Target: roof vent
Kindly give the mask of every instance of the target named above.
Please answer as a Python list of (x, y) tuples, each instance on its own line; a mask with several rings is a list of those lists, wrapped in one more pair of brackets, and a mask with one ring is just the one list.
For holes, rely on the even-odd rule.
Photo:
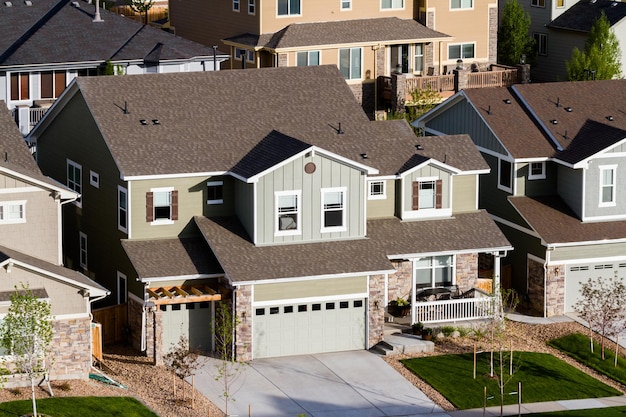
[(551, 119), (553, 120), (550, 120), (550, 123), (554, 125), (557, 125), (558, 123), (559, 122), (555, 119)]
[(11, 1), (5, 1), (4, 3), (6, 7), (12, 7), (12, 5), (13, 5)]
[(565, 111), (568, 112), (572, 112), (573, 110), (572, 108), (568, 106), (569, 107), (565, 107)]
[(488, 107), (487, 114), (490, 115), (491, 115), (491, 106), (489, 105)]
[(616, 7), (618, 3), (619, 2), (612, 2), (611, 5), (611, 7)]
[(556, 105), (557, 107), (561, 107), (560, 100), (560, 99), (558, 96), (557, 99)]
[(368, 159), (368, 157), (367, 153), (361, 153), (360, 155), (362, 159)]
[(24, 3), (25, 5), (30, 7), (31, 5), (32, 7), (32, 1), (28, 0), (25, 0)]
[(416, 150), (420, 151), (425, 149), (423, 147), (421, 144), (416, 144), (418, 145), (415, 145)]
[(596, 0), (590, 0), (589, 3), (591, 4), (595, 4), (596, 2)]
[(611, 115), (610, 115), (605, 118), (609, 121), (614, 121), (614, 117)]
[(80, 5), (78, 1), (73, 1), (71, 2), (72, 6), (73, 6), (77, 8), (80, 8)]
[(504, 103), (509, 104), (511, 104), (511, 100), (508, 98), (504, 100)]
[(147, 125), (148, 123), (146, 119), (141, 119), (140, 121), (141, 125)]
[(341, 122), (338, 123), (337, 134), (344, 134), (344, 130), (343, 132), (341, 125)]
[(160, 125), (160, 121), (157, 119), (152, 119), (153, 126), (154, 125)]

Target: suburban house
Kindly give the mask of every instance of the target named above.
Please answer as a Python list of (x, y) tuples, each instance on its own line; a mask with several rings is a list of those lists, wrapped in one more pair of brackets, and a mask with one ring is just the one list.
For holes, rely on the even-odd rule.
[[(491, 313), (486, 298), (473, 295), (482, 278), (496, 287), (501, 257), (513, 248), (485, 211), (478, 210), (478, 177), (490, 169), (467, 135), (419, 139), (405, 120), (369, 121), (335, 65), (135, 76), (77, 78), (27, 138), (35, 146), (38, 162), (45, 173), (81, 192), (81, 199), (66, 207), (66, 262), (113, 290), (112, 302), (127, 303), (132, 342), (158, 361), (182, 335), (189, 338), (191, 346), (206, 350), (214, 349), (213, 322), (217, 302), (228, 302), (239, 319), (236, 334), (237, 355), (241, 359), (370, 348), (382, 339), (387, 304), (401, 297), (413, 303), (412, 320), (461, 320)], [(420, 291), (445, 287), (449, 296), (465, 293), (465, 299), (432, 300)]]
[[(11, 296), (15, 290), (26, 286), (39, 298), (47, 300), (50, 304), (53, 317), (53, 329), (52, 354), (55, 359), (50, 375), (50, 379), (87, 379), (91, 368), (92, 356), (91, 303), (106, 296), (108, 291), (79, 272), (63, 267), (62, 260), (61, 218), (62, 206), (78, 199), (77, 193), (43, 175), (39, 169), (8, 111), (3, 109), (0, 114), (0, 323), (7, 312)], [(19, 385), (30, 381), (12, 377), (7, 382), (7, 386)], [(0, 359), (11, 361), (10, 352), (0, 350)]]
[(512, 87), (462, 91), (416, 121), (430, 135), (453, 134), (469, 134), (491, 168), (490, 174), (481, 177), (479, 206), (489, 212), (516, 249), (503, 262), (512, 266), (512, 281), (502, 285), (512, 287), (525, 297), (524, 304), (539, 315), (552, 316), (572, 312), (580, 294), (580, 286), (590, 278), (613, 277), (626, 278), (626, 196), (620, 183), (625, 165), (626, 120), (620, 106), (626, 96), (626, 80), (609, 80), (516, 85)]
[(230, 51), (230, 68), (249, 68), (330, 64), (338, 67), (360, 103), (369, 110), (378, 95), (376, 81), (379, 76), (389, 76), (395, 72), (417, 76), (445, 75), (452, 72), (459, 60), (464, 61), (465, 67), (479, 69), (497, 61), (497, 0), (372, 0), (368, 1), (338, 0), (243, 0), (211, 1), (189, 0), (170, 3), (170, 21), (179, 35), (210, 46), (228, 47)]
[(96, 2), (61, 0), (34, 0), (30, 1), (4, 1), (0, 7), (0, 18), (3, 23), (0, 29), (0, 97), (13, 112), (22, 134), (26, 135), (47, 109), (75, 77), (107, 73), (124, 74), (137, 74), (163, 72), (209, 71), (228, 57), (218, 51), (99, 8)]
[[(588, 34), (596, 19), (600, 17), (602, 11), (606, 15), (621, 45), (622, 75), (626, 74), (626, 3), (610, 0), (527, 0), (519, 2), (531, 18), (531, 26), (530, 31), (537, 45), (537, 59), (531, 70), (532, 81), (550, 82), (555, 81), (567, 81), (566, 61), (570, 61), (574, 47), (583, 50)], [(590, 68), (589, 79), (593, 78), (594, 68)], [(506, 0), (500, 0), (501, 11)]]

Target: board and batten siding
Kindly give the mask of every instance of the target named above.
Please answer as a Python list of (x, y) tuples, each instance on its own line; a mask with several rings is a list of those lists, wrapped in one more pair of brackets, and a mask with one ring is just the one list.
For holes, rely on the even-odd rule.
[(452, 206), (452, 212), (457, 213), (475, 211), (479, 208), (477, 207), (478, 199), (478, 180), (476, 175), (456, 175), (452, 177), (453, 191)]
[(482, 148), (490, 150), (498, 153), (504, 155), (508, 154), (506, 150), (479, 116), (474, 109), (464, 98), (447, 110), (444, 114), (437, 116), (426, 122), (426, 127), (449, 135), (458, 134), (468, 134), (476, 145)]
[[(385, 186), (385, 199), (367, 199), (367, 218), (369, 219), (393, 217), (395, 212), (395, 180), (384, 180)], [(368, 190), (367, 192), (369, 196), (369, 180), (368, 183)], [(374, 177), (372, 180), (377, 181)]]
[(550, 253), (550, 262), (554, 264), (561, 262), (566, 262), (570, 261), (579, 262), (586, 260), (589, 262), (601, 262), (601, 259), (606, 258), (616, 258), (626, 256), (626, 243), (607, 243), (605, 244), (569, 246), (563, 247), (557, 247)]
[(582, 218), (583, 179), (583, 170), (581, 169), (576, 170), (559, 165), (558, 170), (558, 179), (557, 186), (558, 194), (564, 201), (575, 213), (580, 218)]
[[(256, 244), (266, 244), (288, 242), (318, 241), (331, 239), (360, 237), (364, 236), (365, 218), (364, 204), (365, 200), (365, 185), (366, 175), (361, 171), (342, 163), (323, 156), (318, 153), (313, 156), (304, 156), (295, 160), (268, 173), (259, 179), (256, 192), (257, 206), (256, 219), (257, 223), (257, 239)], [(300, 233), (295, 235), (275, 236), (277, 218), (275, 205), (276, 199), (275, 192), (300, 190)], [(346, 230), (342, 232), (322, 233), (322, 200), (321, 189), (345, 186), (346, 191), (345, 200), (345, 213)], [(304, 172), (304, 165), (311, 162), (317, 167), (311, 175)]]
[[(626, 193), (624, 190), (623, 178), (626, 171), (626, 158), (622, 157), (611, 157), (594, 159), (590, 161), (586, 170), (584, 170), (585, 191), (584, 204), (584, 217), (615, 216), (624, 216), (626, 213)], [(614, 189), (615, 205), (599, 207), (600, 201), (600, 175), (602, 166), (615, 166)]]
[(442, 209), (451, 208), (450, 199), (450, 188), (452, 179), (452, 175), (448, 172), (431, 165), (427, 165), (419, 169), (418, 169), (406, 176), (403, 182), (404, 204), (403, 211), (413, 211), (412, 205), (413, 201), (412, 197), (413, 193), (413, 181), (421, 181), (425, 178), (436, 178), (442, 180), (442, 196), (441, 207)]
[(310, 298), (325, 297), (337, 295), (364, 294), (368, 291), (368, 276), (358, 276), (355, 277), (320, 279), (292, 282), (286, 282), (266, 284), (259, 284), (254, 286), (254, 302)]

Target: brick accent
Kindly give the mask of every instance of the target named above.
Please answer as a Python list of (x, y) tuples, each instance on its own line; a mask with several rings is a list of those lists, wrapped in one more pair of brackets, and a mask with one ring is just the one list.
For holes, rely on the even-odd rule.
[(376, 57), (376, 76), (380, 76), (385, 74), (385, 48), (383, 47), (378, 48), (375, 53)]
[(565, 296), (565, 272), (566, 268), (565, 265), (557, 265), (555, 266), (551, 266), (547, 268), (546, 291), (547, 300), (546, 311), (545, 315), (548, 317), (564, 314)]
[(384, 320), (385, 305), (384, 304), (384, 295), (385, 275), (372, 275), (369, 280), (369, 288), (368, 321), (369, 328), (368, 337), (368, 346), (371, 347), (383, 340)]
[(478, 253), (472, 253), (470, 254), (461, 254), (456, 256), (456, 282), (461, 292), (466, 291), (477, 286), (478, 272)]
[(237, 326), (235, 332), (235, 350), (236, 358), (241, 361), (248, 361), (252, 360), (252, 330), (251, 323), (253, 318), (252, 311), (252, 286), (248, 285), (246, 286), (240, 286), (236, 292), (236, 313), (240, 322)]
[(528, 284), (529, 312), (532, 314), (543, 315), (544, 299), (544, 273), (543, 264), (532, 259), (528, 259)]
[(374, 92), (375, 82), (366, 82), (368, 83), (352, 84), (348, 84), (357, 102), (362, 106), (364, 111), (369, 115), (373, 115), (374, 111)]

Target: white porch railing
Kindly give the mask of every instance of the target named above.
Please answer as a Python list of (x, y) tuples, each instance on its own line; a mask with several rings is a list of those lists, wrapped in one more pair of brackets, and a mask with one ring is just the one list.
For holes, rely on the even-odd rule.
[(415, 321), (425, 323), (462, 321), (480, 319), (484, 319), (492, 317), (494, 312), (493, 303), (494, 297), (480, 297), (476, 298), (466, 298), (447, 300), (418, 302), (414, 305), (415, 313)]

